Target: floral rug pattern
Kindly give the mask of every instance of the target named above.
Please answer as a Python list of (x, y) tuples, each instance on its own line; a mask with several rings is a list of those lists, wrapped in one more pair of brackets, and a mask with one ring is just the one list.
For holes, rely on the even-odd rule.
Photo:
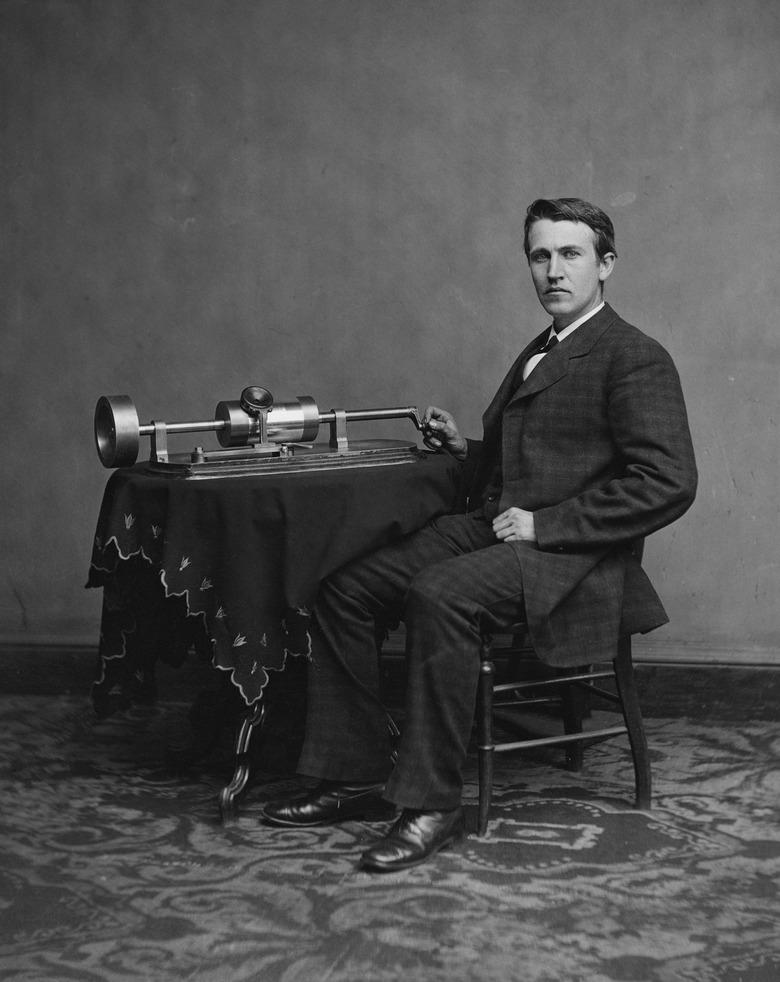
[[(564, 770), (556, 756), (500, 757), (489, 833), (482, 839), (471, 833), (461, 846), (403, 874), (371, 875), (355, 868), (358, 854), (387, 825), (356, 822), (303, 832), (265, 827), (258, 814), (264, 801), (298, 785), (289, 774), (255, 774), (237, 822), (219, 826), (215, 799), (231, 764), (217, 753), (182, 775), (166, 771), (164, 746), (188, 707), (172, 702), (132, 709), (100, 721), (83, 698), (11, 695), (0, 698), (3, 739), (0, 749), (0, 977), (11, 982), (112, 982), (188, 980), (207, 982), (355, 982), (497, 980), (529, 982), (771, 982), (780, 976), (780, 734), (772, 721), (722, 725), (682, 719), (648, 719), (655, 783), (653, 811), (640, 813), (631, 807), (632, 775), (628, 752), (618, 741), (591, 748), (578, 775)], [(475, 774), (469, 770), (466, 796), (472, 830), (476, 797)]]

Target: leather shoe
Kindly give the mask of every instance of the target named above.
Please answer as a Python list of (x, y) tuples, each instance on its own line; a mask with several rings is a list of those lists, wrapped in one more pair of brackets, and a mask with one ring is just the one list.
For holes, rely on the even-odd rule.
[(386, 811), (391, 806), (381, 798), (385, 784), (359, 784), (347, 785), (323, 781), (318, 787), (300, 797), (267, 803), (262, 810), (263, 819), (274, 825), (290, 827), (303, 827), (316, 826), (365, 817), (382, 808)]
[(361, 857), (361, 867), (374, 871), (385, 872), (401, 870), (420, 864), (439, 851), (461, 840), (465, 833), (464, 815), (462, 806), (449, 811), (418, 810), (404, 809), (387, 836), (366, 850)]

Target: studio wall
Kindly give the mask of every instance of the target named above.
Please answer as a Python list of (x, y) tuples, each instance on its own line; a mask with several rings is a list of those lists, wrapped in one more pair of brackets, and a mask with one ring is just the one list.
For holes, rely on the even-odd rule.
[(2, 478), (0, 636), (3, 640), (97, 643), (101, 597), (84, 589), (95, 523), (106, 478), (93, 447), (92, 412), (100, 394), (130, 394), (143, 419), (201, 419), (250, 383), (265, 385), (280, 399), (310, 393), (323, 408), (436, 403), (452, 410), (466, 434), (479, 436), (481, 414), (510, 361), (544, 322), (522, 253), (522, 220), (527, 203), (537, 196), (582, 195), (607, 209), (616, 225), (619, 260), (607, 293), (617, 311), (668, 347), (682, 376), (700, 468), (699, 498), (685, 518), (648, 541), (645, 563), (670, 613), (672, 623), (636, 645), (640, 657), (780, 663), (778, 544), (778, 262), (778, 51), (780, 7), (765, 0), (550, 0), (545, 5), (513, 0), (105, 0), (6, 0), (0, 6), (0, 160)]

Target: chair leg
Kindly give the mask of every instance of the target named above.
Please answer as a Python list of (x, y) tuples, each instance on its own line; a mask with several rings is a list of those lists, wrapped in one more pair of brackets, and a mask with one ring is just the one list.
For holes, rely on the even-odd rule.
[(495, 670), (493, 663), (488, 657), (483, 657), (479, 674), (476, 712), (478, 752), (478, 811), (477, 836), (483, 836), (487, 830), (488, 816), (492, 794), (494, 749), (492, 730), (493, 700), (493, 689)]
[(620, 639), (617, 657), (614, 660), (616, 683), (632, 753), (635, 775), (635, 785), (636, 791), (635, 806), (640, 809), (651, 809), (652, 786), (651, 771), (647, 742), (639, 702), (631, 655), (631, 647), (630, 636)]
[[(583, 733), (583, 720), (586, 714), (587, 706), (587, 694), (579, 687), (573, 684), (563, 684), (561, 697), (564, 731), (567, 735)], [(584, 755), (584, 745), (580, 742), (575, 742), (566, 745), (566, 766), (568, 770), (578, 772), (582, 770)]]

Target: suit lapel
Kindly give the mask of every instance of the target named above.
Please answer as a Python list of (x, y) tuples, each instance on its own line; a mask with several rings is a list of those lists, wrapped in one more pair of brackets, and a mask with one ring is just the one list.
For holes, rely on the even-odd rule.
[(529, 396), (549, 386), (568, 373), (568, 357), (565, 342), (555, 346), (537, 365), (527, 379), (521, 383), (510, 402), (511, 403)]
[(524, 399), (548, 387), (567, 374), (570, 360), (587, 355), (600, 337), (618, 317), (608, 303), (601, 311), (575, 331), (571, 336), (554, 348), (538, 365), (525, 382), (520, 381), (520, 371), (526, 360), (546, 338), (549, 331), (547, 327), (524, 348), (507, 374), (483, 415), (484, 440), (488, 443), (496, 433), (504, 410), (508, 405)]
[(570, 360), (588, 355), (597, 341), (616, 319), (616, 313), (606, 304), (599, 313), (577, 329), (567, 338), (548, 353), (536, 367), (529, 377), (519, 386), (514, 394), (503, 407), (529, 397), (550, 386), (568, 373)]
[(521, 370), (527, 359), (545, 340), (549, 332), (549, 328), (545, 328), (542, 332), (529, 343), (521, 352), (505, 377), (491, 402), (483, 414), (483, 426), (486, 437), (489, 433), (499, 422), (504, 409), (511, 400), (514, 393), (521, 383)]

